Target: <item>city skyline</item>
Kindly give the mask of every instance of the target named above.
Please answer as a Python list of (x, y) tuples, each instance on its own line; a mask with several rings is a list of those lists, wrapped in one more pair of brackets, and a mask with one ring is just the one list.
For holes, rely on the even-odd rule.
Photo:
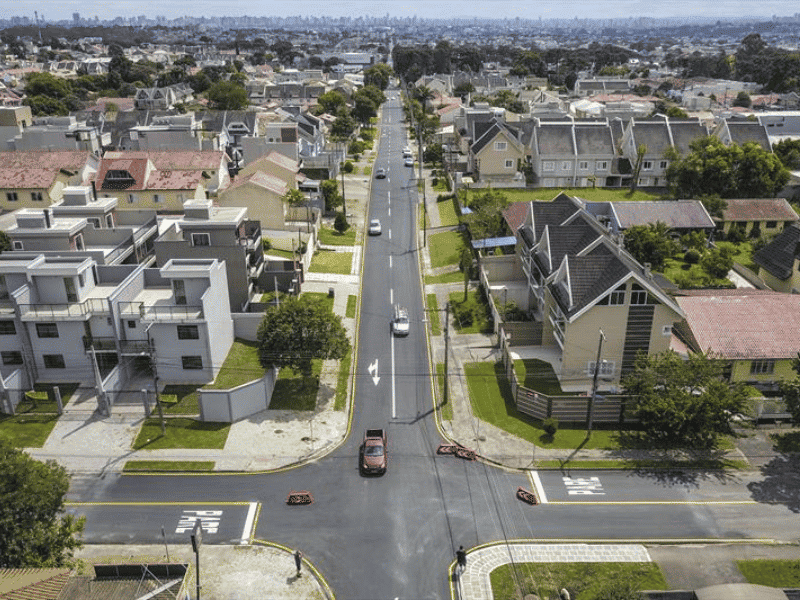
[(142, 15), (152, 19), (161, 16), (171, 19), (182, 17), (229, 17), (250, 16), (283, 17), (306, 16), (337, 17), (350, 16), (389, 17), (432, 19), (451, 19), (455, 16), (483, 18), (508, 19), (620, 19), (632, 17), (667, 18), (671, 17), (732, 19), (745, 18), (769, 19), (773, 16), (783, 17), (799, 14), (795, 0), (772, 0), (756, 3), (749, 0), (696, 0), (692, 2), (654, 3), (643, 0), (606, 0), (591, 2), (587, 0), (570, 0), (556, 4), (532, 0), (441, 0), (435, 3), (427, 0), (344, 0), (328, 3), (317, 0), (296, 0), (289, 5), (273, 0), (250, 2), (235, 0), (178, 0), (167, 4), (150, 0), (121, 0), (113, 2), (87, 2), (79, 0), (42, 0), (36, 3), (9, 0), (1, 18), (22, 17), (34, 18), (34, 11), (47, 21), (72, 20), (73, 13), (79, 13), (82, 19), (112, 20), (116, 17), (134, 17)]

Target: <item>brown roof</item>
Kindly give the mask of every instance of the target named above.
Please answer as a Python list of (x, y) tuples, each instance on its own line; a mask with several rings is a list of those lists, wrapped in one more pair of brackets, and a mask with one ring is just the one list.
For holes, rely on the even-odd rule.
[(161, 151), (157, 152), (149, 152), (149, 157), (156, 169), (167, 170), (194, 170), (213, 169), (218, 170), (223, 163), (223, 157), (225, 153), (222, 151), (180, 151), (172, 152)]
[(201, 171), (188, 170), (153, 170), (150, 175), (146, 183), (146, 189), (161, 190), (193, 190), (205, 181)]
[(524, 223), (528, 213), (529, 201), (527, 201), (510, 203), (507, 208), (503, 213), (504, 218), (512, 233), (516, 233), (519, 228)]
[(0, 569), (0, 600), (56, 600), (70, 577), (70, 569), (48, 568), (25, 568), (21, 569)]
[(228, 187), (225, 191), (226, 193), (244, 185), (250, 183), (268, 190), (278, 195), (282, 196), (286, 194), (288, 190), (288, 186), (283, 180), (263, 172), (258, 171), (245, 177), (239, 178)]
[(709, 290), (703, 294), (695, 294), (675, 298), (686, 315), (686, 320), (699, 349), (704, 352), (710, 350), (726, 359), (778, 359), (795, 357), (800, 347), (800, 296), (760, 290)]
[(62, 150), (64, 151), (6, 151), (0, 152), (0, 188), (47, 189), (54, 183), (61, 169), (75, 174), (87, 164), (90, 154), (86, 151)]
[(723, 221), (762, 221), (766, 220), (785, 221), (798, 221), (798, 216), (786, 199), (780, 198), (768, 198), (748, 199), (726, 199), (727, 207), (723, 212)]
[(131, 175), (135, 183), (123, 189), (140, 190), (145, 188), (148, 165), (147, 153), (141, 152), (107, 152), (101, 161), (97, 174), (95, 178), (99, 189), (117, 189), (112, 187), (104, 187), (104, 181), (109, 170), (120, 171), (126, 171)]

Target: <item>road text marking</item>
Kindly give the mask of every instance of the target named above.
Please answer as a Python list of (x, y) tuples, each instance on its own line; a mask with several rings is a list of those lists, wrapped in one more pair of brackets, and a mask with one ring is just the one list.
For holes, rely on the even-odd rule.
[(605, 493), (598, 477), (594, 476), (595, 477), (579, 477), (575, 478), (567, 477), (563, 477), (564, 485), (567, 487), (568, 495), (605, 495)]
[(202, 510), (183, 510), (179, 521), (175, 531), (176, 534), (189, 532), (194, 528), (195, 522), (199, 522), (204, 533), (218, 533), (219, 521), (224, 511)]
[(369, 364), (368, 371), (372, 377), (373, 383), (377, 386), (381, 378), (378, 375), (378, 365), (379, 363), (377, 357), (373, 363)]

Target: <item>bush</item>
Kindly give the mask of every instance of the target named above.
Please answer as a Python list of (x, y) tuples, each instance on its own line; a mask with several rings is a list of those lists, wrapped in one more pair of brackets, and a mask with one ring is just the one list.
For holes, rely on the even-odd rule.
[(335, 218), (334, 224), (334, 228), (338, 233), (343, 233), (349, 228), (349, 224), (344, 213), (338, 213)]
[(263, 249), (264, 251), (268, 251), (272, 248), (272, 244), (270, 240), (266, 238), (262, 238), (262, 243)]
[(353, 162), (348, 160), (344, 163), (343, 167), (343, 171), (348, 174), (353, 172), (354, 168)]
[(545, 433), (549, 436), (554, 436), (557, 431), (559, 426), (559, 422), (557, 418), (553, 417), (547, 417), (542, 423), (542, 427)]
[(689, 264), (698, 264), (700, 260), (701, 256), (700, 252), (696, 248), (691, 248), (685, 252), (684, 257), (684, 261)]
[(451, 304), (451, 308), (453, 312), (453, 318), (459, 323), (461, 327), (468, 327), (472, 325), (474, 320), (473, 309), (473, 304), (468, 302), (460, 303), (461, 302)]
[(356, 155), (360, 154), (364, 152), (365, 146), (363, 142), (358, 140), (354, 140), (349, 144), (348, 149), (348, 153), (351, 154)]

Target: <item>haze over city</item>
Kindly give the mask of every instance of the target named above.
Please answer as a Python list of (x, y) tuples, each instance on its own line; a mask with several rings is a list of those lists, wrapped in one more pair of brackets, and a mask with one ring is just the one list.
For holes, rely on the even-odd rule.
[(126, 0), (111, 2), (87, 2), (79, 0), (41, 0), (35, 3), (12, 0), (4, 3), (1, 17), (24, 16), (32, 17), (35, 10), (48, 21), (69, 20), (76, 11), (84, 18), (97, 17), (101, 20), (142, 15), (149, 17), (163, 16), (170, 19), (188, 15), (195, 16), (329, 16), (410, 17), (448, 19), (456, 15), (483, 18), (499, 18), (558, 19), (569, 18), (614, 19), (636, 17), (761, 18), (789, 16), (798, 12), (798, 4), (792, 0), (774, 0), (756, 3), (748, 0), (699, 0), (692, 2), (669, 2), (655, 3), (642, 0), (608, 0), (597, 2), (574, 0), (556, 3), (527, 0), (442, 0), (435, 2), (424, 0), (340, 0), (336, 2), (321, 2), (317, 0), (299, 0), (289, 3), (267, 0), (261, 1), (217, 0), (175, 1), (167, 3), (150, 0)]

